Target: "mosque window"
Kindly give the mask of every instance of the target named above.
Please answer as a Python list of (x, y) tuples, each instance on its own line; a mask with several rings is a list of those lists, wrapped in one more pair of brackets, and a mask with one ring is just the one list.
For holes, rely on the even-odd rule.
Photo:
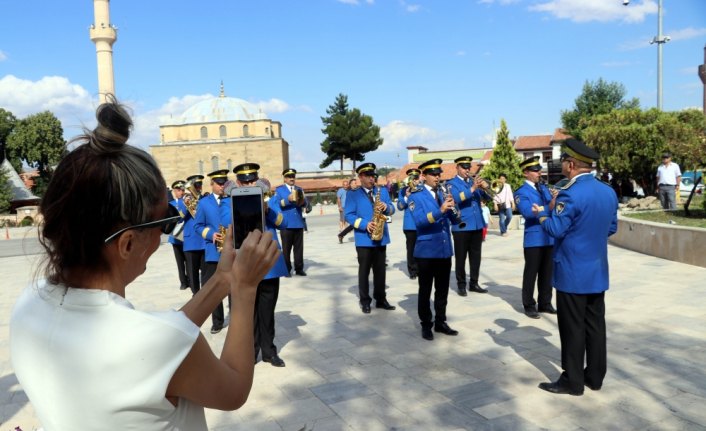
[(225, 138), (227, 135), (227, 130), (225, 125), (221, 125), (219, 128), (219, 136), (223, 138)]
[(208, 132), (206, 127), (204, 126), (202, 126), (200, 130), (200, 137), (203, 139), (208, 138)]
[(265, 130), (265, 134), (266, 136), (270, 136), (270, 131), (269, 127), (266, 127)]
[(198, 171), (200, 175), (203, 175), (204, 173), (204, 164), (203, 160), (199, 160), (198, 163)]
[(219, 160), (218, 156), (212, 156), (211, 160), (212, 166), (212, 170), (214, 171), (219, 169)]
[(248, 125), (244, 125), (243, 128), (243, 135), (244, 137), (248, 137), (249, 136), (249, 132)]
[(232, 159), (227, 159), (227, 168), (229, 171), (233, 169), (232, 163)]

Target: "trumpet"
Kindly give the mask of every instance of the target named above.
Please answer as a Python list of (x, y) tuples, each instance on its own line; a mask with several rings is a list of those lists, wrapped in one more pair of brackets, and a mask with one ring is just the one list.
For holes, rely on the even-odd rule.
[[(452, 224), (457, 225), (462, 229), (466, 227), (466, 223), (461, 220), (461, 211), (457, 204), (454, 203), (454, 205), (451, 209), (452, 216), (451, 219)], [(449, 197), (453, 198), (450, 190), (451, 186), (445, 182), (438, 185), (442, 195), (442, 199), (445, 200)]]
[(481, 178), (482, 181), (480, 187), (482, 190), (492, 198), (494, 198), (502, 189), (502, 184), (497, 180), (489, 181), (485, 178)]

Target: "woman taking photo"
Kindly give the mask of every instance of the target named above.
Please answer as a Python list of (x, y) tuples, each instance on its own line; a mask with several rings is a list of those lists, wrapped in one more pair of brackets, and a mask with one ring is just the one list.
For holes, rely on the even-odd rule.
[[(126, 287), (145, 271), (147, 261), (160, 245), (160, 235), (170, 233), (179, 218), (165, 198), (166, 183), (152, 157), (144, 151), (126, 143), (133, 123), (123, 107), (113, 100), (97, 108), (98, 127), (73, 140), (80, 145), (66, 155), (57, 167), (39, 208), (45, 220), (40, 230), (40, 241), (47, 253), (42, 269), (45, 279), (33, 283), (22, 293), (13, 311), (10, 324), (11, 357), (15, 373), (46, 430), (207, 430), (203, 408), (235, 410), (245, 403), (253, 381), (253, 305), (258, 284), (280, 254), (270, 233), (251, 232), (237, 253), (233, 248), (231, 228), (215, 275), (180, 311), (137, 312), (126, 298)], [(232, 318), (220, 357), (215, 356), (199, 328), (217, 305), (230, 292), (233, 303)]]

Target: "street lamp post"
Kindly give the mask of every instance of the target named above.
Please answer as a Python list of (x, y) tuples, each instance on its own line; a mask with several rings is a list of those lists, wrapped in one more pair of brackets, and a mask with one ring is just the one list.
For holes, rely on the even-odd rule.
[(658, 0), (658, 33), (649, 44), (657, 44), (658, 51), (657, 78), (657, 108), (662, 111), (662, 67), (663, 49), (663, 45), (671, 39), (669, 36), (662, 36), (662, 0)]

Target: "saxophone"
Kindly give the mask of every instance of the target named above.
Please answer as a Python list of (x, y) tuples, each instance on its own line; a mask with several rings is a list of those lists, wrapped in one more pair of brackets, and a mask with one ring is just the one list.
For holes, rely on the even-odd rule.
[(224, 246), (224, 242), (226, 237), (226, 228), (220, 224), (218, 232), (221, 236), (222, 240), (216, 240), (214, 243), (218, 252), (221, 253)]
[(374, 241), (378, 241), (382, 240), (384, 232), (384, 228), (387, 220), (387, 218), (382, 212), (378, 205), (381, 201), (380, 199), (381, 187), (378, 187), (376, 195), (374, 200), (373, 207), (374, 211), (372, 220), (375, 224), (375, 228), (371, 234), (371, 239)]

